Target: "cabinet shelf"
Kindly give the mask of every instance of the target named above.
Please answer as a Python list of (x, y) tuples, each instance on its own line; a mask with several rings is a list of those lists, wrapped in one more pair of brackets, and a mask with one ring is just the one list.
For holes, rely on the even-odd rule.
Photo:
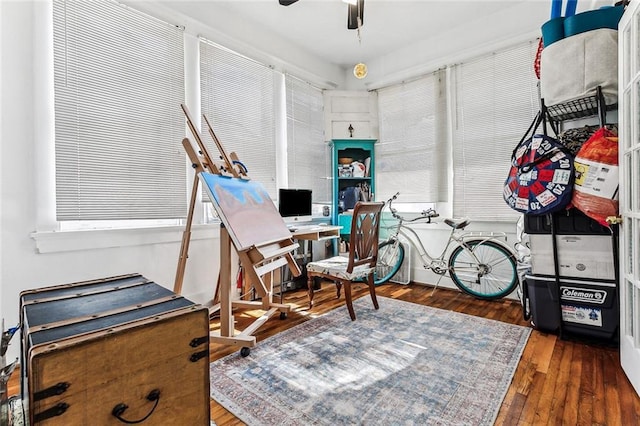
[[(340, 232), (343, 237), (350, 232), (351, 215), (342, 214), (339, 198), (339, 193), (352, 187), (359, 187), (368, 194), (374, 194), (375, 188), (375, 158), (374, 145), (377, 140), (371, 139), (334, 139), (331, 141), (332, 151), (333, 183), (332, 223), (343, 227)], [(368, 176), (350, 176), (351, 173), (347, 173), (343, 176), (340, 176), (340, 168), (346, 166), (351, 163), (345, 165), (343, 159), (349, 159), (350, 163), (356, 162), (368, 165)]]

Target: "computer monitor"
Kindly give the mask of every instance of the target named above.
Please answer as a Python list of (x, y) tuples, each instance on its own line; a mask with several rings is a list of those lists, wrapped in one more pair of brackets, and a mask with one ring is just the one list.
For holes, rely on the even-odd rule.
[(278, 209), (286, 224), (291, 224), (307, 222), (312, 221), (312, 191), (307, 189), (291, 189), (279, 188)]

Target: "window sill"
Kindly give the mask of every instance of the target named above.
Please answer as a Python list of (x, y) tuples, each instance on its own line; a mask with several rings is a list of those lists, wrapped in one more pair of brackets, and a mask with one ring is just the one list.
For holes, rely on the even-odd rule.
[[(181, 242), (185, 228), (181, 226), (165, 226), (161, 227), (94, 230), (60, 231), (34, 232), (30, 236), (35, 240), (37, 252), (42, 254), (47, 253), (102, 249), (110, 248)], [(211, 224), (209, 225), (193, 225), (191, 233), (191, 241), (205, 239), (219, 239), (219, 224)]]

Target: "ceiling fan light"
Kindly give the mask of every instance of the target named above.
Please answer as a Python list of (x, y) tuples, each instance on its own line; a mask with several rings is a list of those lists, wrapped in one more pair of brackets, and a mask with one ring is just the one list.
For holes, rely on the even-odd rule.
[(348, 5), (347, 28), (351, 30), (356, 29), (360, 29), (364, 24), (364, 0), (357, 0), (354, 2), (350, 1)]
[(366, 64), (362, 63), (359, 63), (354, 66), (353, 73), (356, 78), (361, 79), (365, 78), (366, 77), (368, 72)]

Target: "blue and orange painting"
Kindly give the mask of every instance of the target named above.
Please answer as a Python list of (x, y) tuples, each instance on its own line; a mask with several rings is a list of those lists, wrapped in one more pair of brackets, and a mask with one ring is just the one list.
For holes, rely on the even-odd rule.
[(237, 250), (245, 250), (257, 245), (261, 245), (290, 238), (291, 234), (266, 190), (259, 182), (223, 176), (205, 172), (201, 172), (200, 177), (210, 198), (222, 222), (227, 229), (232, 240)]

